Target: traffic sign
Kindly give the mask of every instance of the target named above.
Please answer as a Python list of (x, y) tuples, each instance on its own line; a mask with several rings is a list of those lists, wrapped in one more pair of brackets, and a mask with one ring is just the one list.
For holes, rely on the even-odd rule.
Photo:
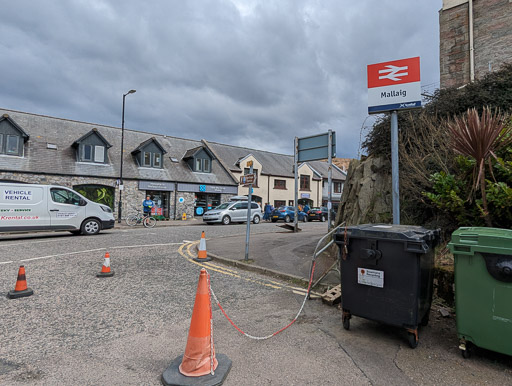
[[(325, 133), (311, 136), (307, 137), (298, 138), (298, 144), (297, 148), (298, 152), (298, 162), (304, 162), (316, 160), (322, 160), (328, 158), (329, 149), (329, 133)], [(335, 132), (332, 132), (331, 145), (331, 151), (332, 157), (335, 157), (336, 151), (336, 137)]]
[(367, 65), (368, 96), (368, 113), (372, 114), (405, 109), (417, 108), (421, 107), (420, 61), (419, 57), (411, 58)]
[(248, 174), (240, 177), (240, 184), (242, 185), (253, 184), (255, 180), (255, 174)]

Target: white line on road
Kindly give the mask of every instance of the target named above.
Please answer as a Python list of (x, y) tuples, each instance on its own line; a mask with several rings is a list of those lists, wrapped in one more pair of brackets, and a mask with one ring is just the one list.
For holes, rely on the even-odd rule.
[(61, 254), (51, 255), (38, 257), (25, 259), (19, 260), (19, 262), (24, 262), (38, 260), (56, 257), (71, 255), (83, 253), (94, 252), (104, 250), (107, 248), (99, 248), (97, 249), (87, 250), (74, 252), (70, 252)]
[(21, 243), (7, 244), (0, 244), (0, 247), (4, 247), (21, 245), (34, 244), (38, 243), (42, 243), (55, 242), (55, 239), (53, 239), (51, 240), (36, 241), (28, 242), (26, 241)]
[(175, 243), (152, 244), (142, 245), (123, 246), (111, 247), (108, 249), (115, 249), (134, 248), (147, 247), (162, 246), (177, 245), (181, 245), (185, 243), (178, 242), (174, 242)]

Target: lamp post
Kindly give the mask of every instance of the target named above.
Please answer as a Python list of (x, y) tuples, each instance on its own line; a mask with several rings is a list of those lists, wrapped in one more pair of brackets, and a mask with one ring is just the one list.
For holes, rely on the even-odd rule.
[(118, 216), (118, 223), (121, 223), (122, 209), (122, 192), (124, 188), (123, 181), (123, 163), (124, 141), (124, 125), (125, 103), (125, 97), (129, 94), (135, 93), (137, 91), (132, 89), (125, 94), (123, 94), (122, 120), (122, 126), (121, 149), (120, 168), (119, 189), (119, 193)]

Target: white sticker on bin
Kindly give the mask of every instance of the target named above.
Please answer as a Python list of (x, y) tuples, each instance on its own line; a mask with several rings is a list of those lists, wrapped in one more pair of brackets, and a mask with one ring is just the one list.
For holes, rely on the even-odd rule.
[(384, 287), (384, 271), (381, 271), (364, 268), (358, 268), (358, 283), (360, 284), (377, 287), (382, 288)]

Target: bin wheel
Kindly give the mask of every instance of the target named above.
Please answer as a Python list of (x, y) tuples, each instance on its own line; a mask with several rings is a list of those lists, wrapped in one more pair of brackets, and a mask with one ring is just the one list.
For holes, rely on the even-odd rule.
[(418, 345), (418, 340), (416, 334), (408, 332), (408, 340), (409, 346), (413, 349), (415, 349)]
[(343, 319), (343, 326), (345, 330), (349, 330), (350, 328), (350, 318), (346, 317), (344, 318)]
[(427, 326), (429, 324), (429, 320), (430, 312), (427, 312), (429, 313), (425, 314), (420, 323), (422, 327), (423, 326)]

